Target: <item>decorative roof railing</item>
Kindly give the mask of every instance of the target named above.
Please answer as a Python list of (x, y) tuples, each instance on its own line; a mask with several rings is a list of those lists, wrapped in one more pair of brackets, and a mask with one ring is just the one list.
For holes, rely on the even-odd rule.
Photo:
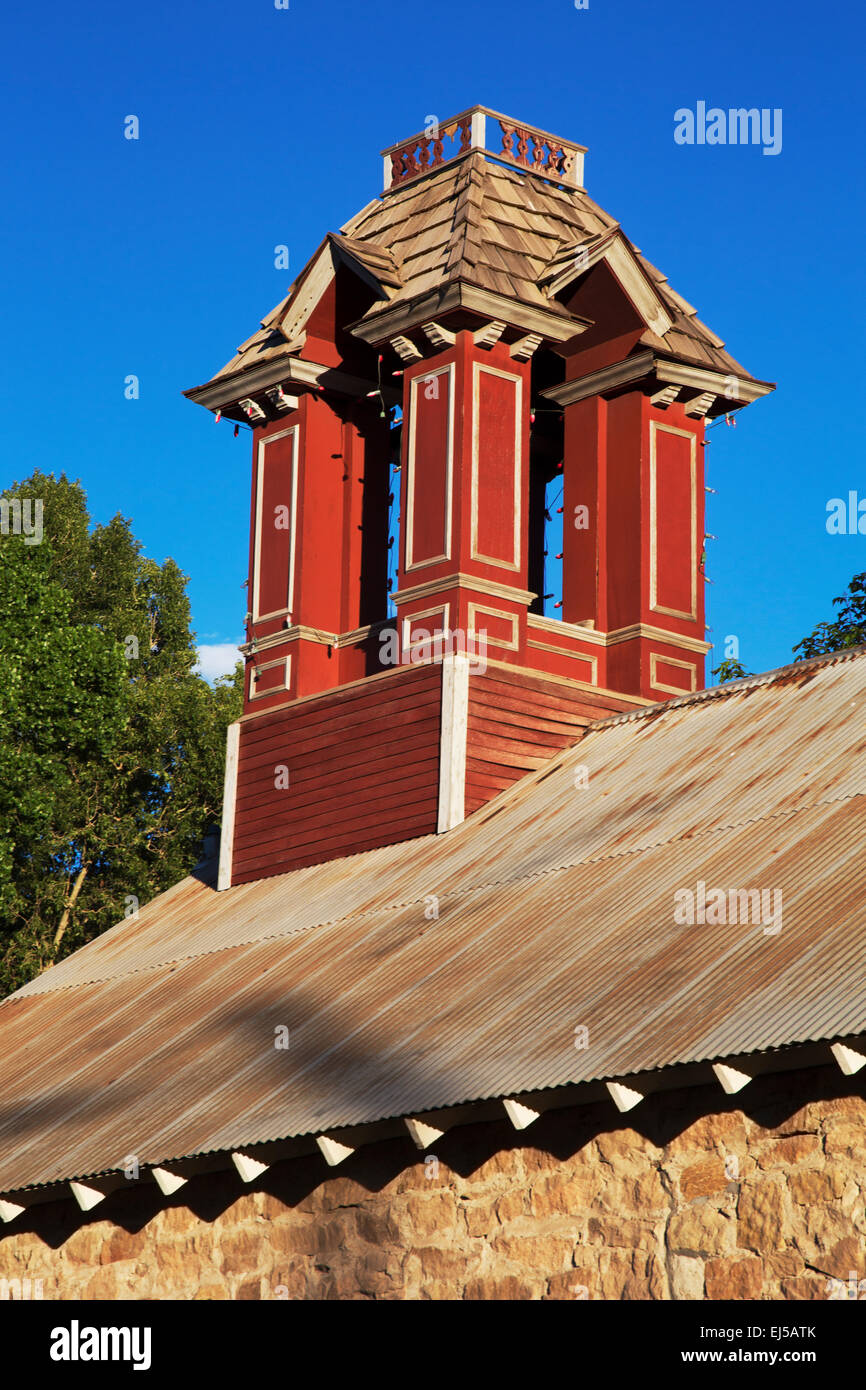
[[(583, 186), (583, 162), (586, 148), (482, 106), (475, 106), (442, 122), (431, 116), (423, 132), (389, 147), (381, 152), (384, 159), (384, 193), (393, 192), (477, 150), (490, 158), (558, 185), (579, 188)], [(490, 128), (493, 122), (498, 123), (498, 135)], [(488, 136), (492, 136), (492, 145), (488, 145)], [(501, 148), (494, 147), (501, 138)]]

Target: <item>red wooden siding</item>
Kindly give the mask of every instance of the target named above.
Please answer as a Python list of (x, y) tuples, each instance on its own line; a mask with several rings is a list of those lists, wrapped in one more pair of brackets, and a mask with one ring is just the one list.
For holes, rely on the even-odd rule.
[(439, 768), (441, 665), (427, 664), (396, 669), (390, 674), (304, 700), (241, 723), (232, 882), (243, 882), (429, 833), (436, 830)]
[(633, 707), (630, 703), (506, 667), (489, 668), (484, 674), (470, 674), (465, 809), (468, 816), (528, 772), (537, 768), (559, 751), (576, 743), (589, 722)]

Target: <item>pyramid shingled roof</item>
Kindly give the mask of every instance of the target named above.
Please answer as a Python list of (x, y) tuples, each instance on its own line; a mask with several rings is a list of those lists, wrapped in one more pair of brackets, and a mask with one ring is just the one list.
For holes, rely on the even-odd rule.
[[(725, 350), (722, 340), (700, 321), (694, 308), (671, 287), (667, 279), (620, 230), (618, 223), (581, 188), (563, 187), (495, 162), (477, 150), (373, 201), (326, 239), (364, 266), (382, 285), (382, 296), (371, 304), (361, 322), (373, 323), (381, 313), (461, 282), (569, 319), (568, 311), (550, 293), (551, 270), (566, 263), (576, 250), (618, 233), (671, 321), (662, 335), (647, 327), (640, 343), (666, 356), (747, 381), (757, 380)], [(268, 358), (298, 351), (280, 330), (323, 247), (318, 249), (282, 301), (216, 376), (231, 377)]]

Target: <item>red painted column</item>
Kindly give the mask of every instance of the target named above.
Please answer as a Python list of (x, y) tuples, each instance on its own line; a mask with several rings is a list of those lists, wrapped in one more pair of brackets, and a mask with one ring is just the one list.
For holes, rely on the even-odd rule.
[(304, 393), (295, 409), (254, 432), (249, 587), (250, 632), (256, 648), (247, 661), (246, 712), (263, 710), (295, 698), (326, 690), (365, 674), (369, 656), (365, 647), (347, 648), (345, 659), (336, 639), (384, 616), (387, 531), (387, 422), (380, 422), (368, 402), (355, 403), (319, 393)]
[(401, 550), (397, 599), (402, 660), (423, 659), (428, 635), (458, 631), (465, 645), (467, 634), (484, 633), (489, 656), (517, 663), (525, 661), (527, 607), (528, 529), (529, 365), (512, 358), (507, 347), (499, 342), (489, 349), (476, 345), (470, 332), (462, 331), (450, 347), (410, 367), (404, 374), (404, 411), (401, 516)]
[(567, 623), (593, 622), (596, 636), (592, 649), (598, 663), (597, 683), (613, 690), (657, 700), (704, 687), (704, 582), (700, 564), (704, 537), (703, 420), (686, 416), (683, 406), (653, 407), (648, 396), (635, 389), (607, 399), (596, 396), (565, 407), (563, 585), (563, 613)]

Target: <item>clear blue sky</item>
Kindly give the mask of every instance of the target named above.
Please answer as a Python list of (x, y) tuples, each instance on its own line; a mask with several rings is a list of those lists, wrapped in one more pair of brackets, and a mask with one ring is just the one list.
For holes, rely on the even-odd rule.
[[(245, 603), (250, 445), (179, 394), (211, 376), (281, 297), (318, 242), (381, 191), (380, 148), (478, 101), (587, 145), (586, 186), (751, 372), (780, 384), (777, 393), (710, 434), (708, 511), (711, 641), (738, 634), (743, 662), (754, 671), (781, 664), (866, 562), (866, 536), (829, 536), (825, 528), (827, 499), (866, 489), (862, 424), (863, 328), (864, 20), (862, 6), (733, 0), (724, 6), (596, 0), (578, 12), (572, 0), (508, 3), (375, 4), (258, 0), (72, 6), (51, 0), (34, 9), (6, 7), (0, 31), (4, 64), (0, 177), (2, 486), (37, 467), (81, 478), (97, 521), (125, 513), (154, 559), (172, 555), (189, 576), (195, 628), (204, 645), (239, 640)], [(673, 140), (674, 112), (703, 100), (709, 106), (783, 109), (783, 147), (776, 157), (751, 146), (680, 146)], [(274, 246), (290, 246), (290, 274), (274, 269)], [(140, 140), (123, 139), (123, 121), (130, 113), (140, 117)], [(140, 377), (140, 400), (124, 400), (124, 377)]]

